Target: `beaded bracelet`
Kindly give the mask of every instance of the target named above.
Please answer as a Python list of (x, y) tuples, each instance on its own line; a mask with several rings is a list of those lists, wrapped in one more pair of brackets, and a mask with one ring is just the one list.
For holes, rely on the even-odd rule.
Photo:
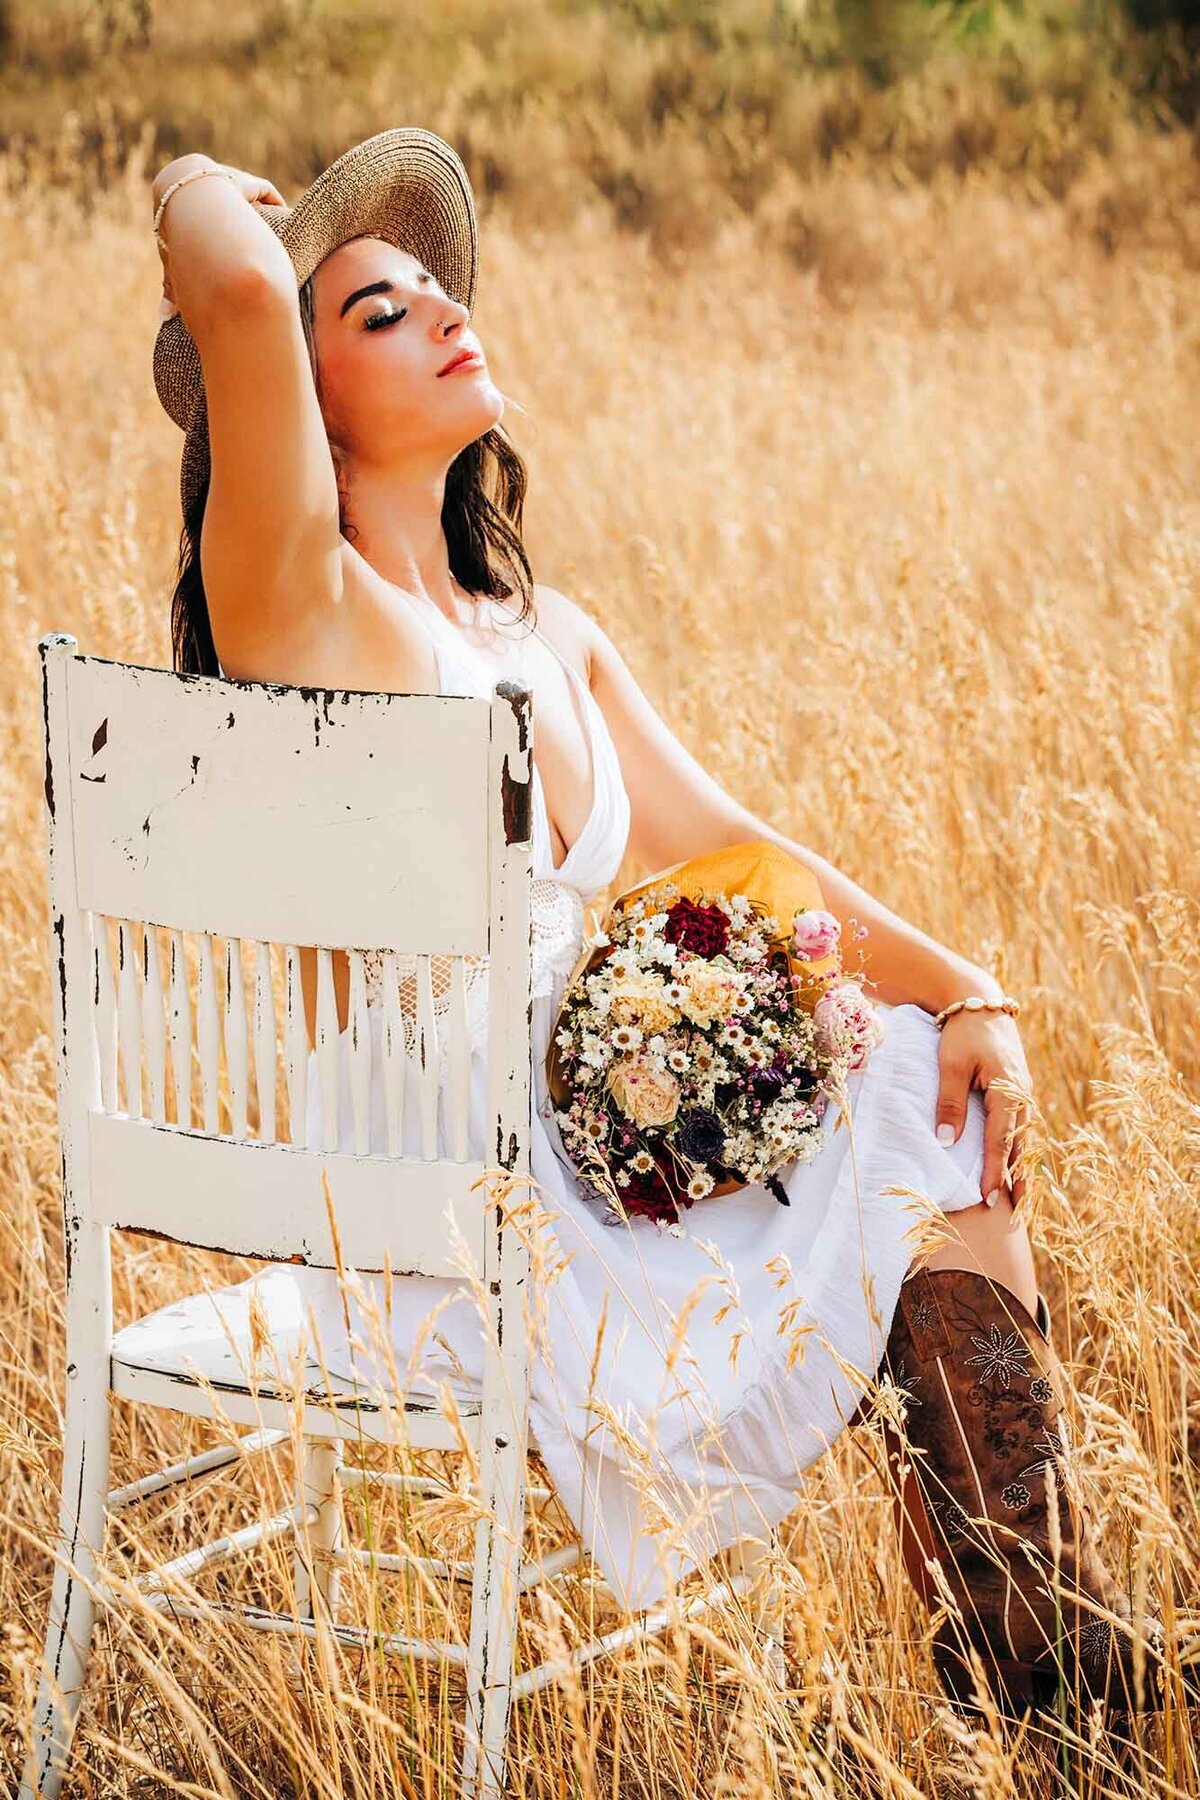
[(948, 1018), (961, 1010), (976, 1011), (985, 1009), (1003, 1011), (1014, 1017), (1020, 1012), (1020, 1003), (1015, 998), (1006, 995), (997, 999), (974, 995), (955, 1001), (936, 1014), (934, 1022), (940, 1031)]
[(236, 177), (230, 170), (222, 166), (209, 167), (205, 166), (189, 172), (170, 185), (165, 191), (160, 200), (153, 219), (152, 228), (155, 240), (161, 250), (165, 253), (169, 248), (159, 231), (159, 225), (168, 200), (179, 188), (191, 181), (206, 175), (220, 175), (237, 185)]

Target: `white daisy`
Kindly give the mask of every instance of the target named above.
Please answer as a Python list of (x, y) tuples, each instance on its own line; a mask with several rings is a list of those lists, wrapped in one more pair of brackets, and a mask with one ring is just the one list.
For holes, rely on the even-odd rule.
[(623, 1052), (632, 1050), (642, 1043), (644, 1035), (640, 1027), (633, 1024), (624, 1024), (616, 1026), (611, 1035), (611, 1044), (614, 1051)]
[(635, 958), (628, 950), (618, 950), (604, 965), (605, 976), (609, 982), (619, 982), (628, 980), (636, 974), (638, 966)]
[(713, 1178), (708, 1173), (701, 1173), (692, 1177), (687, 1184), (687, 1192), (690, 1198), (697, 1200), (703, 1198), (712, 1190), (715, 1185)]

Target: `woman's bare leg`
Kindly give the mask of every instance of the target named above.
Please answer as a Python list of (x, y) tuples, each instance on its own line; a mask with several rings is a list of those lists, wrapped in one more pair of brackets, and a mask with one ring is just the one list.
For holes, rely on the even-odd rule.
[(1002, 1186), (1000, 1199), (990, 1208), (981, 1200), (978, 1205), (944, 1215), (945, 1225), (956, 1235), (939, 1246), (925, 1264), (928, 1269), (963, 1268), (992, 1277), (1012, 1291), (1035, 1316), (1038, 1290), (1031, 1243), (1022, 1217), (1014, 1217), (1013, 1202)]

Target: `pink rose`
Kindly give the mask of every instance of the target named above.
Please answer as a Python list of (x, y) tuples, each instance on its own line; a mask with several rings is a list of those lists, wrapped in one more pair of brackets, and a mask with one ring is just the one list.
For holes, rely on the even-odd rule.
[(793, 923), (793, 941), (799, 959), (807, 961), (816, 961), (828, 955), (836, 948), (841, 936), (840, 921), (827, 910), (811, 908), (795, 913)]
[(883, 1027), (877, 1011), (856, 982), (845, 980), (828, 989), (817, 1002), (813, 1010), (813, 1019), (829, 1050), (835, 1055), (847, 1056), (847, 1070), (850, 1074), (862, 1068), (871, 1049), (883, 1038)]

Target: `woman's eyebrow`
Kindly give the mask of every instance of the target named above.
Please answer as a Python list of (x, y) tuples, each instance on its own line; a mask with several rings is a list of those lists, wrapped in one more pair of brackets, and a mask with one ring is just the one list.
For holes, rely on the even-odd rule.
[[(350, 293), (342, 303), (339, 314), (339, 318), (343, 317), (352, 305), (361, 298), (378, 293), (390, 293), (396, 290), (396, 283), (389, 278), (381, 278)], [(417, 276), (431, 276), (431, 272), (421, 268)]]

